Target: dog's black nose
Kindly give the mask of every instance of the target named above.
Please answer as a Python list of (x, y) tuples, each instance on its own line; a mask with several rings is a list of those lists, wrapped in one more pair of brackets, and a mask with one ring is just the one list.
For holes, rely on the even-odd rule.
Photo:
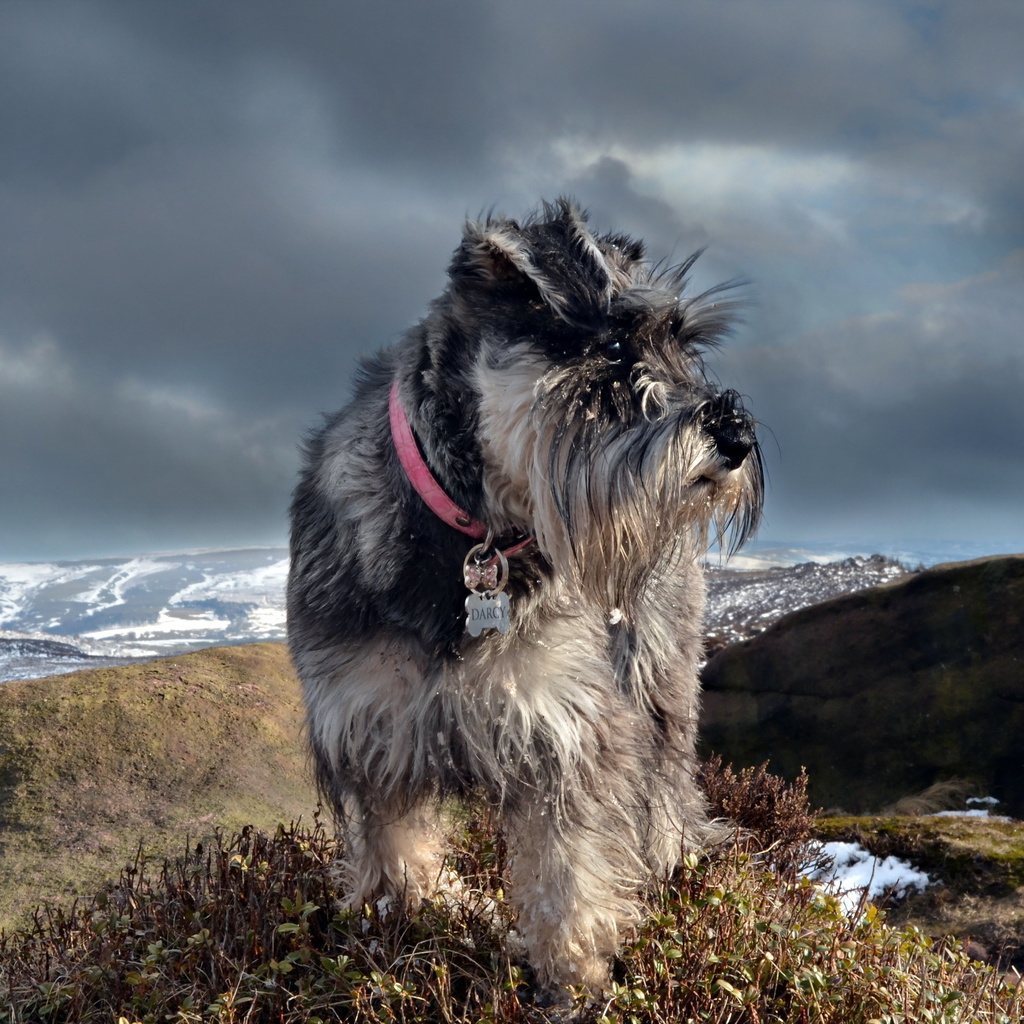
[(712, 405), (705, 429), (714, 442), (719, 455), (723, 458), (727, 469), (734, 470), (740, 467), (757, 442), (753, 421), (740, 404), (738, 394), (731, 390), (725, 392), (716, 399)]

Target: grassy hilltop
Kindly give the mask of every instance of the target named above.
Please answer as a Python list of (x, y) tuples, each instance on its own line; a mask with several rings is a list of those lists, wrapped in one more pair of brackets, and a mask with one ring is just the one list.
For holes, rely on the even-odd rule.
[(22, 922), (41, 901), (66, 904), (75, 896), (88, 895), (134, 858), (142, 837), (146, 854), (169, 857), (183, 851), (187, 837), (202, 838), (216, 827), (239, 828), (248, 823), (273, 830), (279, 822), (311, 817), (316, 805), (301, 738), (302, 714), (298, 684), (283, 644), (266, 643), (207, 650), (141, 664), (98, 669), (0, 685), (0, 926)]
[[(407, 915), (370, 908), (366, 915), (340, 911), (336, 902), (335, 839), (317, 820), (302, 740), (299, 688), (282, 644), (256, 644), (0, 686), (0, 919), (0, 1024), (135, 1024), (392, 1022), (521, 1024), (570, 1018), (534, 1003), (506, 895), (505, 845), (482, 815), (455, 829), (448, 865), (462, 883)], [(712, 760), (702, 772), (711, 807), (746, 830), (704, 858), (688, 857), (686, 866), (647, 894), (651, 915), (624, 945), (610, 990), (598, 1001), (577, 993), (574, 1019), (582, 1024), (712, 1022), (719, 1024), (939, 1024), (1010, 1024), (1024, 1018), (1024, 995), (956, 946), (890, 925), (872, 909), (855, 921), (798, 874), (824, 827), (807, 810), (806, 777), (789, 784), (759, 768), (735, 774)], [(982, 825), (1003, 830), (987, 855), (993, 870), (979, 874), (977, 851), (962, 855), (960, 825), (909, 824), (835, 821), (836, 834), (920, 859), (943, 874), (963, 859), (965, 899), (991, 896), (998, 882), (1003, 916), (1017, 914), (1020, 825)], [(955, 894), (937, 892), (931, 901), (949, 908)]]

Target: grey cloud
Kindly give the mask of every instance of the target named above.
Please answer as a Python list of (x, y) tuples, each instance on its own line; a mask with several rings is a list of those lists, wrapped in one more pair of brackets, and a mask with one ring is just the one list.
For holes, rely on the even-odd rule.
[(0, 560), (18, 560), (27, 548), (38, 558), (74, 557), (82, 553), (109, 554), (201, 545), (235, 546), (281, 539), (291, 481), (297, 464), (297, 453), (289, 438), (297, 437), (299, 424), (270, 417), (232, 415), (202, 394), (148, 386), (136, 380), (90, 379), (75, 372), (55, 343), (41, 340), (27, 346), (0, 345), (0, 433), (5, 442), (0, 453), (0, 476), (5, 482), (0, 518)]
[(778, 440), (773, 469), (772, 502), (781, 521), (817, 535), (860, 529), (867, 534), (896, 529), (932, 537), (991, 532), (993, 539), (1009, 543), (1024, 504), (1024, 408), (1018, 399), (1024, 388), (1024, 357), (1020, 330), (1024, 319), (1024, 262), (1018, 252), (998, 270), (948, 286), (936, 286), (910, 291), (899, 311), (847, 321), (771, 349), (748, 349), (735, 359), (733, 369), (753, 397), (755, 409)]
[[(87, 204), (54, 195), (30, 207), (7, 206), (5, 220), (24, 241), (0, 260), (9, 332), (24, 336), (44, 329), (72, 343), (93, 368), (111, 373), (126, 369), (173, 379), (199, 377), (238, 400), (271, 399), (265, 388), (272, 381), (280, 401), (301, 395), (312, 371), (342, 376), (351, 370), (352, 356), (380, 331), (380, 319), (400, 327), (422, 306), (416, 293), (429, 294), (439, 280), (449, 244), (433, 249), (432, 226), (412, 221), (382, 238), (373, 211), (348, 207), (337, 217), (281, 193), (280, 186), (251, 171), (241, 177), (243, 161), (230, 155), (222, 161), (207, 151), (199, 161), (167, 158), (163, 165), (140, 170), (133, 167), (95, 190)], [(396, 295), (396, 279), (411, 297)]]
[[(938, 500), (1009, 509), (1018, 498), (1013, 440), (1019, 424), (1019, 268), (998, 261), (1024, 242), (1020, 62), (1024, 9), (1014, 0), (973, 5), (846, 0), (694, 0), (607, 0), (340, 4), (267, 0), (10, 0), (0, 6), (0, 340), (5, 482), (4, 536), (40, 552), (62, 530), (88, 548), (215, 542), (234, 531), (279, 541), (300, 426), (343, 402), (356, 357), (394, 339), (437, 293), (463, 218), (494, 204), (512, 214), (565, 190), (578, 194), (600, 225), (645, 237), (652, 257), (678, 259), (707, 244), (694, 283), (746, 278), (747, 324), (717, 361), (724, 382), (739, 384), (778, 439), (769, 529), (855, 521), (892, 504), (892, 520), (920, 521)], [(37, 337), (55, 339), (48, 371), (65, 392), (13, 387)], [(651, 157), (677, 148), (698, 185), (651, 172)], [(732, 154), (726, 183), (701, 147)]]
[(47, 124), (26, 133), (43, 169), (61, 174), (57, 152), (70, 148), (89, 167), (171, 134), (197, 137), (238, 136), (253, 113), (252, 94), (268, 78), (295, 82), (319, 97), (328, 115), (326, 143), (339, 147), (339, 156), (453, 165), (472, 157), (479, 147), (475, 124), (494, 64), (486, 46), (492, 21), (489, 5), (452, 2), (408, 4), (388, 0), (371, 6), (309, 3), (292, 5), (286, 10), (268, 0), (229, 0), (215, 4), (189, 0), (173, 4), (119, 0), (39, 5), (13, 0), (2, 14), (7, 36), (18, 50), (9, 78), (16, 88), (10, 109), (22, 112), (22, 125), (36, 114), (49, 114)]

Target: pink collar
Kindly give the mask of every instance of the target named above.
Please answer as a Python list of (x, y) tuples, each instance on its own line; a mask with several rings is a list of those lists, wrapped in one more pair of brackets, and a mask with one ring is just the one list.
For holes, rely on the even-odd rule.
[(400, 462), (411, 484), (431, 511), (449, 526), (477, 540), (482, 540), (489, 534), (486, 525), (475, 520), (452, 500), (437, 481), (422, 456), (398, 394), (399, 387), (396, 379), (392, 386), (390, 394), (389, 411), (392, 436)]

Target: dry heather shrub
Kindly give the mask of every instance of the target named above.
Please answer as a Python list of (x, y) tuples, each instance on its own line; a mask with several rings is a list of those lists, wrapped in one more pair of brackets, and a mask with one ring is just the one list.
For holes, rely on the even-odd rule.
[(731, 765), (725, 765), (716, 753), (701, 768), (699, 781), (708, 799), (711, 812), (736, 826), (745, 845), (757, 847), (768, 859), (777, 872), (790, 878), (820, 860), (820, 843), (813, 836), (815, 812), (810, 811), (807, 794), (808, 777), (804, 769), (792, 784), (768, 772), (768, 761), (756, 768), (744, 768), (737, 774)]

